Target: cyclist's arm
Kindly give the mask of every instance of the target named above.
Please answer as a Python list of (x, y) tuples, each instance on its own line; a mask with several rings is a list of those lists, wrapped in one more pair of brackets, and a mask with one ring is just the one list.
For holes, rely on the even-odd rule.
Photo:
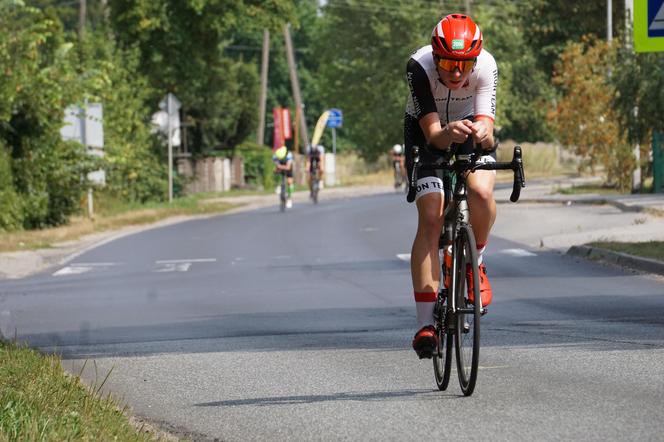
[[(484, 148), (491, 148), (494, 144), (493, 132), (496, 109), (496, 95), (498, 79), (498, 69), (494, 58), (489, 53), (483, 52), (480, 56), (481, 60), (474, 102), (475, 113), (474, 134), (475, 142), (480, 142)], [(481, 136), (477, 139), (478, 131)]]
[(494, 126), (494, 120), (488, 117), (484, 116), (480, 116), (476, 118), (476, 121), (472, 124), (473, 136), (476, 143), (481, 143), (482, 147), (486, 149), (494, 147), (494, 138), (493, 134)]
[(469, 120), (453, 121), (442, 127), (438, 113), (430, 113), (421, 118), (419, 122), (428, 144), (433, 146), (438, 149), (447, 151), (452, 143), (462, 143), (466, 140), (467, 136), (473, 133), (471, 128), (473, 123)]

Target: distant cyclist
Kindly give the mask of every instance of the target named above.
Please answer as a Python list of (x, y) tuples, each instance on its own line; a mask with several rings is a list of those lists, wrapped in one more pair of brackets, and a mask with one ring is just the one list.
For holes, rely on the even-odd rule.
[(287, 193), (286, 208), (292, 208), (292, 194), (294, 189), (293, 178), (293, 156), (286, 146), (283, 146), (275, 150), (273, 157), (273, 161), (275, 165), (275, 172), (285, 174), (287, 179), (287, 184), (286, 189)]
[[(480, 144), (482, 148), (490, 150), (494, 144), (493, 130), (496, 107), (496, 93), (498, 74), (496, 63), (492, 55), (482, 48), (483, 40), (480, 29), (469, 16), (462, 14), (450, 14), (442, 19), (432, 30), (431, 45), (424, 46), (413, 53), (407, 64), (407, 79), (410, 90), (404, 124), (406, 158), (409, 174), (412, 167), (413, 146), (420, 147), (420, 159), (424, 162), (434, 161), (454, 146), (465, 152), (472, 151), (475, 144)], [(420, 357), (431, 357), (437, 342), (433, 325), (433, 313), (440, 282), (438, 243), (443, 221), (443, 190), (441, 177), (434, 171), (420, 171), (417, 183), (416, 203), (418, 212), (418, 227), (411, 254), (411, 271), (419, 328), (413, 340), (413, 347)], [(468, 175), (467, 182), (471, 221), (475, 234), (479, 253), (480, 273), (479, 278), (482, 302), (486, 306), (491, 300), (491, 290), (482, 257), (496, 214), (496, 207), (493, 195), (495, 171), (477, 171)], [(495, 157), (485, 155), (480, 161), (495, 161)], [(471, 277), (468, 289), (472, 294)]]
[(405, 157), (403, 151), (403, 147), (399, 144), (395, 144), (391, 150), (391, 156), (392, 164), (394, 175), (394, 184), (396, 189), (399, 189), (406, 180)]
[(323, 145), (310, 146), (307, 148), (306, 165), (306, 169), (308, 172), (308, 182), (310, 191), (310, 195), (313, 199), (313, 189), (314, 177), (319, 183), (319, 189), (323, 179), (324, 169), (324, 159), (325, 153)]

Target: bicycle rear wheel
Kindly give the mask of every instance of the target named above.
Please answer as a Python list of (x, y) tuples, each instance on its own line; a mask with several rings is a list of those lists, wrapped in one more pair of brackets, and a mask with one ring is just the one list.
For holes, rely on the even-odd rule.
[[(466, 225), (461, 227), (455, 243), (456, 275), (456, 291), (455, 296), (457, 312), (456, 318), (455, 345), (458, 375), (461, 388), (464, 395), (469, 397), (473, 392), (476, 383), (479, 361), (481, 304), (479, 283), (478, 256), (474, 235), (471, 227)], [(467, 269), (468, 265), (472, 270), (472, 281), (475, 303), (471, 304), (468, 300), (467, 286), (470, 282), (467, 278)]]
[(433, 356), (434, 373), (436, 381), (437, 387), (442, 391), (446, 390), (450, 379), (453, 343), (453, 335), (448, 334), (446, 324), (446, 315), (445, 310), (447, 305), (443, 304), (444, 299), (440, 295), (436, 304), (435, 323), (435, 327), (438, 340), (436, 351)]
[(312, 195), (313, 203), (316, 204), (318, 203), (319, 183), (318, 178), (315, 178), (315, 179), (312, 185), (313, 189), (312, 191)]

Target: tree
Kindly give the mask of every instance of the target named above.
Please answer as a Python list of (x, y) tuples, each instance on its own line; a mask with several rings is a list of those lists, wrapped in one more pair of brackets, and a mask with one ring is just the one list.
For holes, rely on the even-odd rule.
[(621, 61), (615, 65), (612, 81), (618, 91), (612, 104), (618, 112), (620, 119), (621, 127), (626, 131), (631, 142), (645, 144), (652, 130), (664, 132), (664, 118), (662, 118), (662, 109), (664, 109), (664, 53), (636, 53), (630, 48), (621, 47), (617, 58)]
[[(11, 170), (11, 179), (3, 178), (0, 184), (5, 187), (1, 192), (7, 195), (15, 194), (20, 201), (20, 213), (13, 203), (11, 220), (1, 219), (0, 229), (11, 228), (20, 223), (25, 229), (65, 223), (70, 215), (79, 209), (79, 199), (86, 185), (84, 178), (92, 166), (84, 147), (76, 143), (66, 143), (61, 140), (59, 130), (62, 125), (65, 105), (74, 102), (78, 92), (77, 76), (71, 44), (67, 43), (60, 23), (48, 17), (39, 10), (18, 2), (12, 3), (2, 2), (0, 6), (0, 69), (4, 76), (0, 92), (0, 148), (5, 149), (3, 170)], [(12, 190), (6, 187), (11, 182)]]
[(277, 29), (293, 15), (292, 1), (286, 0), (138, 0), (111, 0), (109, 4), (114, 29), (123, 47), (138, 46), (141, 56), (140, 70), (147, 77), (155, 92), (152, 102), (156, 103), (167, 92), (172, 92), (179, 97), (183, 104), (184, 119), (194, 123), (193, 150), (198, 152), (232, 147), (249, 136), (255, 129), (257, 119), (258, 81), (255, 65), (231, 58), (223, 50), (232, 41), (237, 30), (262, 34), (262, 28)]
[(374, 159), (394, 144), (403, 139), (403, 117), (408, 90), (405, 78), (405, 68), (410, 52), (428, 43), (431, 30), (440, 17), (436, 5), (426, 6), (389, 0), (381, 3), (371, 4), (356, 0), (330, 0), (325, 7), (319, 34), (315, 44), (315, 50), (319, 57), (321, 93), (327, 103), (344, 111), (344, 134), (355, 143), (360, 154), (370, 159)]
[(635, 166), (632, 154), (624, 133), (620, 129), (617, 115), (612, 106), (616, 91), (607, 78), (609, 70), (615, 63), (615, 47), (604, 42), (588, 38), (580, 42), (568, 43), (557, 64), (553, 81), (556, 86), (560, 87), (562, 95), (555, 110), (551, 113), (551, 119), (560, 142), (571, 149), (585, 161), (579, 167), (593, 170), (599, 165), (603, 166), (609, 183), (617, 185), (621, 190), (628, 190), (631, 186), (631, 173)]
[[(553, 67), (568, 42), (580, 42), (583, 36), (590, 35), (601, 39), (605, 37), (607, 29), (606, 10), (607, 0), (591, 0), (580, 2), (572, 2), (565, 0), (532, 0), (519, 4), (521, 27), (526, 35), (526, 44), (536, 49), (535, 54), (538, 67), (549, 77), (553, 75)], [(615, 35), (621, 34), (624, 29), (624, 2), (614, 1), (612, 15)]]
[(548, 75), (537, 67), (537, 62), (533, 46), (529, 44), (518, 5), (512, 1), (507, 0), (489, 4), (480, 4), (474, 11), (474, 18), (483, 30), (484, 46), (495, 58), (499, 69), (499, 83), (497, 91), (497, 105), (496, 126), (500, 128), (499, 134), (500, 138), (511, 138), (520, 141), (543, 141), (551, 138), (550, 130), (547, 119), (547, 110), (553, 97), (553, 91), (549, 83)]

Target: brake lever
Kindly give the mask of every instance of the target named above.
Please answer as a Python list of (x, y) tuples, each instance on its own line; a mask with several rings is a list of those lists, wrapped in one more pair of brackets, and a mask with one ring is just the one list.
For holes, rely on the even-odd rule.
[(415, 200), (416, 192), (417, 173), (419, 166), (419, 150), (418, 146), (413, 146), (413, 165), (409, 182), (409, 191), (407, 197), (407, 202), (411, 203)]

